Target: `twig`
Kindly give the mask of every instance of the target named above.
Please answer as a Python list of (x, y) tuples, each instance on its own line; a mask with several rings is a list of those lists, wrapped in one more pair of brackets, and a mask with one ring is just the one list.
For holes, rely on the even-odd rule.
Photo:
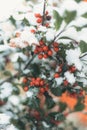
[(33, 55), (33, 56), (28, 62), (25, 66), (24, 69), (25, 70), (30, 64), (36, 56), (37, 55)]
[(46, 5), (46, 0), (44, 0), (44, 4), (43, 11), (42, 23), (43, 26), (44, 24), (45, 19), (45, 15)]
[[(19, 77), (19, 75), (22, 76), (22, 73), (21, 72), (17, 72), (17, 73), (10, 77), (2, 81), (0, 84), (1, 85), (5, 82), (7, 82), (15, 78)], [(36, 56), (37, 55), (33, 55), (33, 56), (28, 62), (25, 66), (23, 70), (27, 69), (30, 64)]]
[(54, 41), (58, 39), (57, 38), (66, 30), (64, 29), (58, 33), (54, 38)]
[(78, 58), (80, 58), (80, 59), (87, 55), (87, 53), (86, 53)]

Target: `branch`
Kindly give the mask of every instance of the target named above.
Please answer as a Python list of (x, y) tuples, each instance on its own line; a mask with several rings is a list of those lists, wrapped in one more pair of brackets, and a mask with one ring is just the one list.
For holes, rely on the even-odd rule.
[(46, 0), (44, 0), (44, 4), (43, 11), (42, 23), (43, 26), (44, 24), (45, 19), (45, 15), (46, 5)]
[(87, 55), (87, 53), (86, 53), (78, 58), (80, 58), (80, 59)]
[(58, 39), (57, 38), (66, 30), (64, 29), (58, 33), (54, 38), (54, 41)]
[[(0, 83), (1, 86), (4, 82), (7, 82), (13, 80), (14, 78), (18, 78), (20, 74), (20, 76), (24, 75), (20, 72), (17, 72), (17, 73), (10, 77), (6, 79), (1, 82)], [(33, 55), (33, 56), (28, 62), (25, 66), (23, 70), (27, 69), (28, 67), (36, 56), (37, 55)]]

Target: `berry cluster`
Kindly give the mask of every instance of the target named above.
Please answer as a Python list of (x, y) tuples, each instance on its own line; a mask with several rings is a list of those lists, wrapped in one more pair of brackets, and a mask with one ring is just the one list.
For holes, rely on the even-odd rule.
[(70, 66), (69, 69), (70, 72), (73, 73), (77, 71), (75, 70), (77, 70), (75, 66)]
[(47, 46), (43, 40), (40, 40), (39, 43), (38, 47), (37, 45), (34, 51), (34, 54), (38, 54), (38, 58), (40, 59), (45, 58), (45, 59), (53, 55), (54, 52), (58, 52), (59, 50), (59, 46), (57, 42), (54, 42), (51, 46)]
[[(45, 21), (44, 26), (49, 27), (49, 21), (51, 20), (51, 16), (49, 15), (48, 11), (46, 11), (44, 17), (44, 23)], [(35, 13), (36, 21), (38, 24), (42, 24), (43, 20), (43, 16), (39, 13)]]
[(83, 97), (84, 95), (83, 89), (82, 91), (81, 89), (78, 93), (74, 92), (70, 93), (68, 93), (68, 96), (74, 98)]
[[(43, 92), (48, 91), (49, 87), (49, 85), (44, 81), (46, 80), (39, 78), (41, 77), (36, 77), (38, 78), (31, 78), (29, 83), (27, 78), (25, 78), (23, 79), (24, 87), (24, 91), (28, 91), (29, 89), (28, 85), (29, 86), (32, 87), (32, 86), (40, 88), (39, 89), (40, 94), (41, 93), (45, 93)], [(26, 84), (27, 84), (27, 85), (26, 86)]]
[(30, 84), (31, 87), (34, 86), (39, 88), (40, 93), (43, 93), (48, 90), (48, 84), (46, 84), (45, 80), (40, 78), (41, 77), (36, 77), (38, 78), (32, 78)]

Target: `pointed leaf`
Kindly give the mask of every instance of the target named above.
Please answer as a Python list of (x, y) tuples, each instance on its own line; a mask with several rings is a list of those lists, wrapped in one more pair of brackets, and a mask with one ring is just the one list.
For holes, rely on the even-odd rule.
[(86, 13), (82, 15), (84, 18), (87, 18), (87, 13)]
[(66, 10), (64, 15), (64, 19), (67, 24), (69, 23), (76, 18), (76, 16), (77, 12), (75, 11), (70, 12)]
[(83, 53), (87, 52), (87, 43), (86, 43), (83, 41), (81, 41), (79, 45), (80, 48), (82, 53)]
[(57, 31), (60, 27), (62, 23), (63, 18), (62, 20), (62, 18), (56, 10), (55, 11), (54, 9), (53, 14), (55, 21), (54, 26), (55, 24), (55, 28)]

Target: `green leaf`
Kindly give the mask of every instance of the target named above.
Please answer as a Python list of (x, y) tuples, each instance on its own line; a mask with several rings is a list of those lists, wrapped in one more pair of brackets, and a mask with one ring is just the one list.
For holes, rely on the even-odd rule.
[(62, 90), (58, 87), (54, 88), (56, 87), (52, 88), (51, 87), (51, 92), (56, 96), (61, 96), (62, 92)]
[(24, 25), (29, 26), (30, 25), (28, 20), (25, 18), (24, 18), (22, 22), (23, 24)]
[(52, 107), (56, 104), (55, 103), (50, 95), (46, 94), (45, 97), (46, 95), (46, 104), (48, 109), (54, 108)]
[(63, 114), (59, 112), (52, 112), (54, 113), (50, 113), (49, 116), (53, 118), (57, 121), (63, 121), (65, 118)]
[(78, 3), (82, 1), (83, 0), (74, 0)]
[(31, 66), (32, 74), (34, 77), (39, 75), (41, 72), (40, 73), (40, 68), (38, 64), (32, 64)]
[(71, 38), (66, 36), (63, 36), (58, 39), (64, 39), (73, 40)]
[(78, 101), (78, 102), (75, 106), (75, 108), (74, 106), (75, 111), (82, 111), (84, 108), (85, 107), (83, 103), (82, 105), (82, 103)]
[(87, 43), (86, 43), (83, 41), (81, 41), (79, 45), (80, 48), (82, 53), (83, 53), (87, 52)]
[(5, 70), (3, 74), (6, 76), (12, 76), (10, 71), (6, 70), (6, 72)]
[(37, 98), (35, 98), (30, 99), (29, 97), (28, 104), (31, 109), (35, 108), (33, 109), (39, 109), (40, 107), (40, 100), (36, 97)]
[(82, 17), (87, 18), (87, 13), (86, 13), (82, 15)]
[(53, 14), (55, 21), (54, 26), (55, 24), (55, 28), (57, 31), (60, 27), (62, 23), (63, 18), (62, 20), (62, 18), (56, 10), (55, 11), (54, 9)]
[(76, 18), (77, 11), (76, 13), (76, 11), (72, 11), (72, 12), (66, 10), (64, 15), (64, 19), (67, 24), (69, 23)]
[(14, 16), (10, 16), (9, 20), (10, 20), (13, 25), (16, 26), (16, 20), (12, 17)]
[(62, 112), (66, 109), (67, 105), (66, 103), (60, 102), (59, 103), (61, 113)]

